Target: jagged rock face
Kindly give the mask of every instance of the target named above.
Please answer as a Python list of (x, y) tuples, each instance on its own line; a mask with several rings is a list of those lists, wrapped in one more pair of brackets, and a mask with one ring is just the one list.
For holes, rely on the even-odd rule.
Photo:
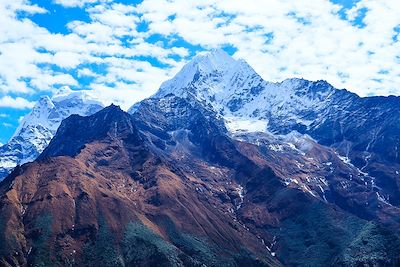
[(101, 103), (92, 99), (85, 91), (75, 92), (69, 92), (56, 96), (51, 99), (46, 96), (41, 98), (29, 114), (24, 117), (14, 135), (7, 144), (0, 147), (0, 181), (6, 177), (16, 165), (32, 161), (45, 149), (56, 132), (62, 120), (73, 114), (77, 114), (85, 116), (93, 114), (104, 107)]
[(397, 150), (400, 139), (399, 133), (400, 129), (398, 123), (400, 116), (400, 99), (397, 97), (376, 97), (362, 98), (344, 91), (339, 91), (335, 93), (333, 104), (320, 114), (320, 119), (311, 124), (307, 132), (322, 144), (332, 146), (341, 154), (345, 156), (362, 171), (375, 178), (373, 179), (374, 191), (380, 194), (382, 198), (390, 204), (398, 206), (400, 203), (400, 182), (399, 169), (400, 167)]
[[(56, 137), (51, 141), (49, 145), (39, 157), (39, 159), (60, 156), (68, 156), (72, 157), (79, 153), (80, 151), (85, 145), (94, 141), (108, 138), (122, 138), (128, 135), (133, 135), (135, 132), (135, 127), (131, 117), (127, 114), (121, 111), (119, 107), (112, 105), (100, 111), (94, 116), (82, 117), (78, 115), (73, 115), (64, 120), (58, 129)], [(140, 140), (137, 136), (133, 138), (139, 142)]]
[(247, 150), (241, 150), (241, 152), (251, 158), (255, 155), (263, 158), (262, 162), (271, 168), (278, 176), (282, 178), (282, 183), (291, 188), (297, 188), (309, 195), (319, 199), (324, 202), (333, 204), (361, 218), (378, 221), (395, 229), (399, 227), (398, 218), (400, 214), (400, 208), (387, 202), (379, 193), (375, 188), (375, 177), (361, 171), (356, 167), (350, 163), (343, 157), (339, 156), (336, 151), (328, 147), (320, 145), (313, 140), (305, 137), (300, 134), (295, 134), (278, 137), (275, 135), (270, 135), (263, 133), (241, 133), (234, 136), (235, 139), (240, 140), (257, 145), (258, 149)]
[[(396, 235), (378, 224), (371, 223), (345, 212), (317, 197), (286, 184), (287, 175), (296, 164), (285, 160), (286, 169), (279, 172), (274, 162), (286, 158), (277, 148), (281, 141), (273, 140), (275, 147), (268, 152), (271, 142), (255, 145), (248, 141), (233, 139), (228, 135), (222, 121), (212, 112), (202, 107), (200, 103), (169, 95), (162, 99), (151, 99), (142, 102), (131, 117), (113, 105), (89, 117), (72, 116), (63, 122), (50, 144), (36, 161), (18, 168), (0, 184), (0, 252), (2, 265), (60, 265), (75, 264), (79, 266), (204, 266), (325, 266), (336, 265), (353, 266), (358, 264), (393, 265), (398, 263), (400, 244)], [(304, 155), (299, 152), (298, 160), (322, 154), (321, 161), (335, 159), (334, 153), (319, 145), (319, 151), (310, 150)], [(356, 173), (355, 167), (337, 165), (341, 168), (332, 179), (342, 179), (340, 172)], [(292, 177), (307, 186), (306, 181), (298, 175)], [(374, 251), (373, 255), (362, 253), (364, 249)]]
[[(321, 144), (335, 148), (341, 156), (345, 157), (362, 172), (370, 175), (373, 179), (370, 184), (381, 199), (392, 205), (398, 206), (400, 202), (400, 163), (398, 155), (398, 149), (400, 142), (400, 127), (398, 122), (400, 118), (400, 97), (370, 97), (362, 98), (345, 90), (339, 90), (332, 87), (329, 83), (322, 81), (313, 82), (302, 79), (288, 79), (280, 83), (272, 83), (264, 81), (244, 60), (235, 60), (222, 51), (215, 51), (208, 54), (198, 56), (190, 62), (172, 79), (162, 84), (159, 91), (154, 97), (163, 97), (168, 94), (193, 98), (200, 102), (223, 117), (228, 130), (232, 133), (243, 132), (270, 132), (276, 135), (285, 135), (296, 131), (302, 134), (307, 134)], [(368, 201), (364, 201), (364, 205), (368, 205)]]

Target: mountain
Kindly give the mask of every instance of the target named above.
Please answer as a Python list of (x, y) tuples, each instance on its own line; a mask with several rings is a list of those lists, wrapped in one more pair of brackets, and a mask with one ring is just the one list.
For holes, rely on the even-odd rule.
[[(161, 98), (169, 94), (192, 98), (218, 113), (224, 119), (228, 129), (233, 134), (243, 132), (259, 132), (270, 133), (274, 135), (285, 135), (297, 132), (310, 137), (320, 144), (334, 148), (344, 161), (357, 167), (359, 171), (371, 177), (367, 183), (377, 196), (391, 205), (398, 206), (400, 202), (400, 170), (398, 150), (400, 143), (400, 98), (392, 96), (388, 97), (360, 97), (346, 90), (338, 90), (325, 81), (309, 81), (302, 79), (288, 79), (279, 83), (273, 83), (265, 81), (243, 60), (236, 60), (221, 50), (216, 50), (210, 53), (198, 55), (190, 62), (172, 79), (163, 83), (154, 97)], [(136, 110), (134, 105), (131, 111)]]
[(0, 181), (4, 179), (12, 170), (15, 166), (32, 161), (45, 149), (56, 132), (62, 120), (73, 114), (86, 115), (90, 115), (98, 111), (103, 108), (102, 104), (91, 97), (87, 91), (78, 91), (64, 90), (51, 99), (47, 96), (42, 97), (35, 105), (30, 113), (24, 117), (16, 131), (8, 143), (0, 147)]
[(256, 130), (263, 131), (269, 130), (276, 133), (288, 132), (288, 129), (305, 127), (318, 117), (321, 112), (328, 105), (330, 97), (336, 90), (326, 82), (322, 81), (312, 82), (301, 79), (288, 79), (280, 83), (273, 83), (264, 81), (244, 60), (235, 60), (220, 49), (213, 52), (197, 56), (190, 62), (172, 79), (163, 83), (154, 97), (162, 97), (171, 93), (181, 97), (191, 95), (199, 101), (204, 102), (209, 105), (226, 119), (229, 126), (236, 130), (254, 123), (259, 124)]
[[(398, 97), (361, 98), (345, 90), (338, 90), (324, 81), (313, 82), (300, 79), (288, 79), (280, 83), (265, 82), (244, 60), (235, 60), (220, 49), (195, 57), (173, 78), (163, 84), (157, 94), (136, 104), (126, 113), (114, 104), (88, 116), (70, 115), (62, 121), (49, 143), (35, 160), (17, 167), (0, 185), (0, 266), (396, 266), (400, 266), (400, 208), (398, 202), (397, 158), (396, 154)], [(51, 117), (46, 115), (34, 125), (47, 125)]]
[[(1, 185), (0, 193), (3, 197), (1, 203), (2, 232), (3, 256), (2, 261), (4, 265), (47, 265), (51, 263), (62, 266), (72, 262), (87, 266), (193, 266), (229, 264), (233, 266), (247, 263), (254, 266), (281, 265), (269, 253), (259, 239), (233, 220), (233, 215), (225, 211), (234, 204), (224, 204), (212, 194), (220, 192), (213, 185), (224, 185), (230, 192), (231, 198), (241, 199), (236, 191), (237, 183), (225, 184), (227, 178), (213, 171), (216, 180), (224, 180), (208, 183), (202, 180), (210, 170), (203, 158), (203, 145), (208, 145), (214, 135), (225, 139), (220, 131), (222, 126), (216, 121), (210, 121), (200, 112), (181, 99), (171, 99), (156, 105), (152, 103), (149, 109), (141, 109), (136, 117), (132, 117), (115, 106), (110, 106), (89, 117), (71, 116), (64, 120), (49, 145), (35, 162), (26, 164), (14, 171)], [(200, 154), (194, 158), (199, 165), (199, 175), (178, 160), (184, 155), (190, 156), (189, 151), (180, 151), (184, 147)], [(210, 134), (203, 135), (196, 127), (207, 127)], [(159, 112), (170, 107), (170, 113)], [(151, 118), (159, 118), (154, 126)], [(193, 131), (193, 136), (189, 137), (189, 131)]]
[(231, 138), (220, 117), (197, 101), (169, 95), (160, 99), (155, 98), (142, 101), (131, 116), (115, 106), (110, 106), (88, 117), (73, 115), (63, 121), (53, 139), (37, 160), (17, 168), (0, 185), (0, 262), (5, 266), (67, 266), (250, 266), (355, 266), (359, 264), (394, 265), (399, 262), (400, 241), (396, 234), (378, 223), (370, 222), (339, 209), (335, 206), (285, 183), (287, 176), (274, 170), (266, 146)]

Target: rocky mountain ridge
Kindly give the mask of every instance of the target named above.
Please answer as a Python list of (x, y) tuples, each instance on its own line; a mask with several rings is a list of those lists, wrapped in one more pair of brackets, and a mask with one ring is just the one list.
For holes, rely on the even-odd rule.
[[(37, 160), (17, 168), (0, 186), (1, 263), (6, 266), (21, 265), (54, 265), (99, 266), (202, 266), (206, 264), (212, 266), (353, 266), (358, 264), (395, 265), (399, 262), (400, 241), (395, 233), (384, 226), (386, 222), (376, 219), (369, 222), (323, 199), (298, 189), (294, 180), (307, 186), (306, 178), (287, 169), (280, 172), (273, 165), (287, 166), (317, 175), (318, 165), (311, 169), (298, 166), (286, 156), (294, 153), (285, 146), (281, 155), (279, 144), (256, 144), (239, 139), (244, 137), (231, 138), (220, 117), (196, 101), (169, 95), (163, 98), (144, 100), (131, 116), (115, 106), (110, 106), (88, 117), (74, 115), (63, 121), (54, 138)], [(334, 153), (314, 144), (309, 151), (298, 152), (297, 157), (306, 160), (313, 155), (323, 162), (334, 159)], [(357, 170), (331, 162), (338, 169), (328, 178), (332, 188)], [(286, 184), (288, 173), (292, 174), (292, 184)], [(358, 177), (354, 177), (354, 183), (362, 185)], [(356, 198), (349, 197), (349, 203), (357, 202)], [(315, 165), (316, 159), (307, 164)]]
[(160, 89), (153, 97), (160, 98), (170, 94), (196, 99), (224, 118), (227, 127), (231, 133), (246, 132), (254, 133), (259, 132), (276, 135), (285, 135), (297, 132), (303, 135), (307, 135), (320, 144), (334, 148), (343, 159), (358, 168), (361, 172), (370, 174), (374, 179), (371, 185), (378, 194), (389, 203), (398, 205), (400, 198), (400, 168), (398, 154), (398, 149), (400, 142), (400, 130), (398, 122), (400, 118), (400, 98), (392, 96), (388, 97), (368, 97), (362, 98), (346, 90), (338, 90), (325, 81), (309, 81), (302, 79), (288, 79), (280, 83), (273, 83), (265, 81), (243, 60), (235, 60), (223, 51), (217, 50), (204, 55), (199, 55), (185, 66), (175, 77), (161, 85)]

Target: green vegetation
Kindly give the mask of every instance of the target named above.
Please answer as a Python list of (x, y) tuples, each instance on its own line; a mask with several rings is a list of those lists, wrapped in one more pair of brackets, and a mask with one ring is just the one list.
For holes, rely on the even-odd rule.
[(389, 261), (389, 259), (399, 257), (395, 252), (400, 250), (399, 238), (391, 232), (384, 229), (371, 222), (367, 222), (358, 218), (344, 214), (331, 214), (329, 209), (325, 209), (318, 204), (308, 208), (297, 216), (293, 217), (284, 221), (281, 229), (276, 233), (284, 249), (279, 253), (285, 256), (279, 259), (285, 264), (291, 266), (400, 266), (394, 263)]
[[(400, 241), (398, 237), (373, 222), (367, 222), (361, 230), (344, 251), (341, 256), (339, 263), (348, 266), (362, 266), (367, 264), (369, 266), (400, 266), (400, 257), (397, 253), (400, 249)], [(397, 259), (397, 260), (392, 261), (389, 259)]]
[(183, 262), (179, 257), (179, 251), (172, 245), (164, 240), (150, 229), (144, 225), (138, 222), (131, 222), (127, 226), (122, 244), (122, 251), (124, 260), (127, 266), (182, 266)]
[(1, 256), (5, 256), (9, 254), (8, 253), (7, 247), (8, 241), (6, 237), (5, 230), (6, 232), (6, 225), (5, 221), (1, 218), (0, 219), (0, 254)]
[(98, 232), (97, 232), (95, 240), (93, 240), (86, 245), (83, 250), (83, 266), (93, 266), (100, 267), (98, 266), (107, 267), (112, 267), (123, 266), (121, 257), (118, 254), (116, 250), (114, 236), (111, 232), (104, 219), (100, 219)]
[[(234, 252), (226, 250), (226, 249), (212, 244), (205, 239), (185, 233), (180, 232), (169, 218), (163, 217), (162, 222), (167, 230), (167, 234), (172, 243), (188, 256), (194, 260), (197, 264), (201, 263), (207, 266), (266, 266), (267, 264), (260, 260), (255, 259), (247, 250), (243, 249), (239, 252)], [(192, 265), (185, 265), (186, 266), (194, 266)]]
[(208, 264), (206, 266), (227, 266), (232, 265), (227, 263), (226, 259), (221, 256), (217, 257), (218, 254), (215, 253), (216, 249), (210, 244), (205, 240), (188, 234), (182, 233), (176, 229), (176, 227), (172, 221), (167, 217), (163, 217), (162, 223), (167, 231), (167, 234), (172, 243), (187, 255), (195, 260), (195, 261)]
[(51, 258), (50, 252), (51, 250), (49, 240), (51, 236), (52, 232), (52, 218), (50, 214), (44, 214), (36, 218), (34, 228), (32, 232), (32, 251), (29, 257), (28, 261), (31, 266), (40, 267), (46, 267), (55, 266)]

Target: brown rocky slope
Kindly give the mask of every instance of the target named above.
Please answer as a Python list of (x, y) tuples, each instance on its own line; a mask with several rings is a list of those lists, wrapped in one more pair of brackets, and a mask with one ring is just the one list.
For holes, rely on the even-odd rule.
[(162, 99), (152, 99), (142, 102), (132, 117), (113, 105), (89, 117), (72, 116), (64, 121), (48, 147), (36, 161), (19, 167), (0, 184), (0, 264), (4, 266), (282, 266), (315, 266), (371, 264), (378, 266), (395, 266), (398, 262), (400, 244), (396, 234), (383, 227), (379, 222), (368, 222), (316, 197), (284, 184), (285, 177), (272, 168), (265, 153), (256, 145), (231, 139), (227, 134), (223, 124), (214, 114), (195, 104), (177, 97), (169, 96)]

